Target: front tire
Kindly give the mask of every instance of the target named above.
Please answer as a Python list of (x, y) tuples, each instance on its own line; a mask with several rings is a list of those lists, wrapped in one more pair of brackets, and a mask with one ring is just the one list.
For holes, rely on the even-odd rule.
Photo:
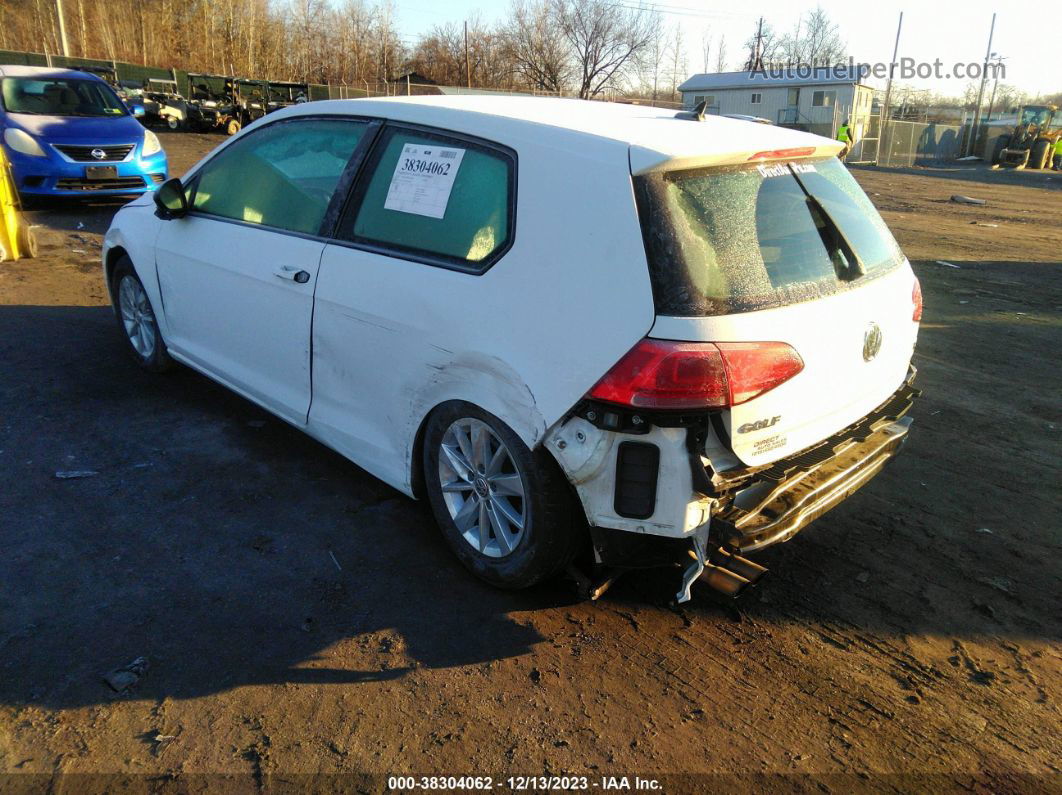
[(233, 136), (240, 132), (242, 125), (240, 121), (236, 119), (231, 119), (227, 122), (226, 131), (228, 136)]
[(112, 299), (119, 328), (135, 361), (146, 370), (153, 372), (161, 372), (171, 369), (173, 364), (159, 330), (155, 314), (146, 291), (129, 258), (123, 255), (116, 265), (111, 280)]
[(1028, 166), (1030, 168), (1040, 170), (1046, 167), (1048, 160), (1051, 146), (1049, 141), (1045, 139), (1041, 139), (1036, 141), (1031, 150)]
[(575, 557), (585, 536), (585, 523), (568, 483), (554, 459), (542, 448), (532, 451), (501, 420), (471, 404), (457, 401), (441, 405), (429, 418), (424, 437), (423, 468), (428, 501), (447, 542), (461, 562), (478, 577), (495, 586), (508, 589), (526, 588), (559, 573)]

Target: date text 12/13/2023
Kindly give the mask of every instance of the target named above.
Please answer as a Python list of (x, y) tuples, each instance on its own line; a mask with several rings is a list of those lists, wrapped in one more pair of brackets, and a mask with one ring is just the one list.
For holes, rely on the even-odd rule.
[(402, 792), (420, 790), (444, 791), (451, 790), (480, 790), (507, 789), (513, 791), (591, 790), (614, 791), (661, 791), (661, 784), (657, 779), (634, 776), (510, 776), (497, 778), (490, 776), (437, 776), (390, 776), (387, 781), (388, 790)]

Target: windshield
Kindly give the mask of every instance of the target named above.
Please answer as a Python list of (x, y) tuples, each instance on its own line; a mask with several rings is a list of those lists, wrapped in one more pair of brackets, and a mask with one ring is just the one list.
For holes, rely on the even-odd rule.
[(65, 78), (4, 77), (0, 86), (4, 107), (7, 112), (57, 116), (85, 116), (98, 117), (126, 115), (127, 111), (113, 91), (101, 81), (87, 79)]
[(658, 314), (685, 316), (726, 314), (791, 304), (850, 289), (887, 272), (902, 263), (902, 253), (874, 206), (839, 160), (832, 159), (660, 173), (636, 178), (636, 191)]
[(1026, 106), (1023, 110), (1019, 124), (1032, 124), (1038, 126), (1044, 126), (1050, 117), (1051, 113), (1049, 108), (1042, 106)]

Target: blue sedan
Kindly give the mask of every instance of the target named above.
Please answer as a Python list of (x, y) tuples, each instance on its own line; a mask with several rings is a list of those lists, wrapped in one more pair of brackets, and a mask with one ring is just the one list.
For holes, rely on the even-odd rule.
[(72, 70), (0, 65), (0, 131), (6, 154), (11, 163), (16, 187), (21, 195), (73, 196), (138, 194), (153, 190), (168, 178), (167, 157), (156, 135), (142, 126), (107, 83), (93, 74)]

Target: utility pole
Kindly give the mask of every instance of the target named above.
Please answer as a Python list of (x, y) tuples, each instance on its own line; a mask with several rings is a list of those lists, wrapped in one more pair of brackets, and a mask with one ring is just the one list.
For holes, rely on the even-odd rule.
[(1001, 62), (1006, 58), (995, 53), (991, 54), (994, 58), (996, 67), (994, 77), (994, 82), (988, 109), (986, 123), (990, 123), (994, 106), (994, 102), (998, 87), (999, 77), (999, 71), (1001, 66)]
[(982, 104), (986, 85), (988, 65), (992, 52), (992, 44), (994, 32), (994, 27), (996, 19), (996, 13), (993, 13), (985, 59), (983, 65), (982, 76), (974, 118), (965, 154), (970, 155), (975, 147), (978, 130), (980, 125)]
[(758, 27), (752, 50), (750, 54), (746, 72), (747, 71), (751, 72), (763, 70), (762, 49), (762, 41), (763, 35), (762, 31), (764, 18), (760, 17), (758, 23)]
[(62, 49), (64, 57), (69, 57), (69, 49), (65, 25), (64, 15), (63, 11), (62, 0), (56, 0), (56, 6), (59, 29)]
[(469, 51), (468, 38), (468, 30), (467, 19), (464, 23), (464, 44), (465, 56), (466, 78), (466, 85), (470, 90), (472, 86), (471, 81), (471, 77)]
[(903, 12), (900, 12), (894, 48), (894, 52), (892, 60), (890, 64), (889, 73), (884, 101), (879, 122), (878, 151), (878, 159), (880, 162), (882, 143), (887, 141), (886, 137), (888, 125), (891, 102), (893, 75), (898, 56), (898, 50), (902, 28)]

